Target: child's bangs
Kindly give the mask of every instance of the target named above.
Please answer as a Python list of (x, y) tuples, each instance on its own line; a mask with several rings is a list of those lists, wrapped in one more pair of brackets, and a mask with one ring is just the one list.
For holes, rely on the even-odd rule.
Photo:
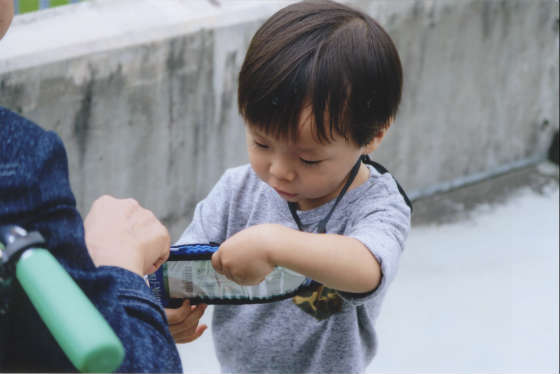
[[(297, 140), (300, 125), (302, 121), (311, 120), (316, 140), (322, 143), (329, 143), (336, 133), (349, 139), (349, 126), (344, 119), (347, 100), (348, 85), (342, 74), (334, 69), (322, 59), (317, 59), (314, 55), (309, 57), (295, 66), (291, 66), (292, 71), (275, 72), (275, 76), (284, 75), (282, 80), (264, 82), (257, 79), (251, 81), (250, 85), (244, 87), (244, 93), (264, 92), (257, 100), (254, 96), (250, 99), (241, 94), (239, 105), (241, 113), (248, 125), (276, 138), (284, 139)], [(302, 117), (307, 107), (311, 108), (310, 119)]]
[[(315, 53), (311, 64), (309, 104), (311, 105), (314, 118), (316, 135), (321, 141), (330, 142), (337, 135), (349, 139), (353, 138), (355, 125), (354, 106), (356, 97), (362, 95), (361, 86), (371, 86), (368, 75), (368, 66), (364, 61), (358, 48), (352, 49), (352, 44), (358, 44), (353, 40), (364, 36), (364, 29), (359, 22), (349, 22), (333, 32), (331, 36), (320, 44)], [(347, 53), (349, 48), (352, 53)], [(356, 66), (363, 62), (362, 66)]]
[[(269, 87), (268, 92), (256, 100), (250, 100), (243, 105), (240, 101), (241, 113), (248, 125), (271, 136), (281, 139), (288, 139), (294, 141), (297, 139), (301, 114), (305, 106), (305, 95), (307, 88), (295, 82), (292, 84), (282, 84), (277, 87)], [(258, 86), (260, 82), (255, 80), (253, 83)], [(257, 86), (254, 91), (258, 91)]]
[[(317, 48), (312, 65), (310, 100), (315, 119), (317, 136), (328, 142), (335, 134), (364, 146), (387, 127), (397, 110), (402, 84), (402, 74), (399, 59), (395, 49), (375, 41), (371, 34), (374, 29), (382, 30), (373, 20), (369, 24), (363, 19), (353, 19), (338, 28), (326, 39)], [(391, 57), (383, 57), (384, 51)]]
[(309, 90), (308, 84), (310, 76), (306, 68), (308, 64), (288, 65), (280, 63), (270, 65), (270, 67), (279, 67), (274, 71), (270, 68), (265, 72), (257, 72), (253, 74), (262, 76), (240, 82), (239, 107), (241, 113), (248, 125), (276, 138), (283, 139), (289, 139), (293, 141), (297, 139), (301, 115), (306, 104), (306, 97)]

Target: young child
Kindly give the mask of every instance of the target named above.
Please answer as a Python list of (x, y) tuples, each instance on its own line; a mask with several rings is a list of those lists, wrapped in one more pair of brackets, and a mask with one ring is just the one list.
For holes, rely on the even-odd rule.
[(383, 170), (364, 163), (362, 156), (373, 152), (379, 145), (397, 111), (401, 96), (402, 72), (399, 56), (389, 35), (369, 16), (343, 5), (328, 1), (305, 1), (288, 6), (275, 14), (254, 34), (239, 76), (238, 105), (246, 124), (247, 147), (251, 164), (227, 170), (205, 199), (197, 205), (192, 222), (179, 240), (180, 244), (217, 242), (222, 244), (211, 260), (215, 269), (240, 284), (256, 285), (278, 265), (305, 275), (318, 283), (314, 291), (271, 304), (216, 306), (212, 321), (214, 344), (223, 372), (290, 373), (362, 372), (373, 358), (377, 345), (374, 327), (385, 293), (394, 276), (410, 225), (410, 209), (395, 180)]

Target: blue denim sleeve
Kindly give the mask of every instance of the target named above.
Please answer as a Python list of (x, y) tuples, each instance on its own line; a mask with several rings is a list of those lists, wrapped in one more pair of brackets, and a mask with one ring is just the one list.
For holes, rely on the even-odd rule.
[[(82, 220), (75, 206), (75, 200), (70, 188), (66, 152), (60, 139), (54, 132), (47, 132), (20, 116), (0, 107), (0, 225), (9, 224), (19, 225), (30, 231), (39, 231), (46, 240), (46, 247), (65, 268), (108, 321), (125, 346), (125, 359), (118, 372), (182, 372), (181, 362), (174, 342), (168, 330), (164, 312), (153, 296), (141, 277), (124, 269), (113, 267), (95, 268), (85, 246)], [(14, 291), (7, 315), (0, 315), (3, 320), (0, 343), (0, 371), (14, 371), (67, 372), (76, 370), (66, 358), (42, 322), (20, 287), (15, 282)]]
[(72, 275), (76, 278), (84, 280), (85, 288), (91, 288), (88, 293), (94, 303), (104, 315), (122, 341), (126, 349), (126, 355), (124, 363), (117, 371), (122, 372), (182, 372), (181, 364), (175, 344), (168, 330), (165, 314), (163, 309), (154, 298), (143, 278), (122, 268), (103, 266), (93, 272), (74, 271)]

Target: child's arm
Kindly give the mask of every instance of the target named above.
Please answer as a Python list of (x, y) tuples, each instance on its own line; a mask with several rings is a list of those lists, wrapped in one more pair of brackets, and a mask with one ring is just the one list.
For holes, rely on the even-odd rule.
[(274, 266), (282, 266), (300, 273), (331, 288), (346, 292), (363, 293), (374, 290), (381, 280), (381, 269), (379, 263), (367, 248), (357, 239), (334, 234), (319, 234), (302, 232), (277, 224), (262, 224), (250, 227), (237, 233), (224, 242), (212, 258), (213, 265), (216, 270), (239, 284), (258, 284), (273, 270)]

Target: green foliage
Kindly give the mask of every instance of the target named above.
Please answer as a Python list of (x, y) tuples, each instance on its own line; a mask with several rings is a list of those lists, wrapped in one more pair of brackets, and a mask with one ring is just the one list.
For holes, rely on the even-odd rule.
[[(21, 14), (30, 12), (40, 10), (41, 7), (40, 0), (14, 0), (15, 7), (17, 14)], [(69, 0), (49, 0), (48, 3), (48, 7), (55, 7), (69, 4), (73, 1)], [(81, 1), (83, 0), (78, 0)]]

